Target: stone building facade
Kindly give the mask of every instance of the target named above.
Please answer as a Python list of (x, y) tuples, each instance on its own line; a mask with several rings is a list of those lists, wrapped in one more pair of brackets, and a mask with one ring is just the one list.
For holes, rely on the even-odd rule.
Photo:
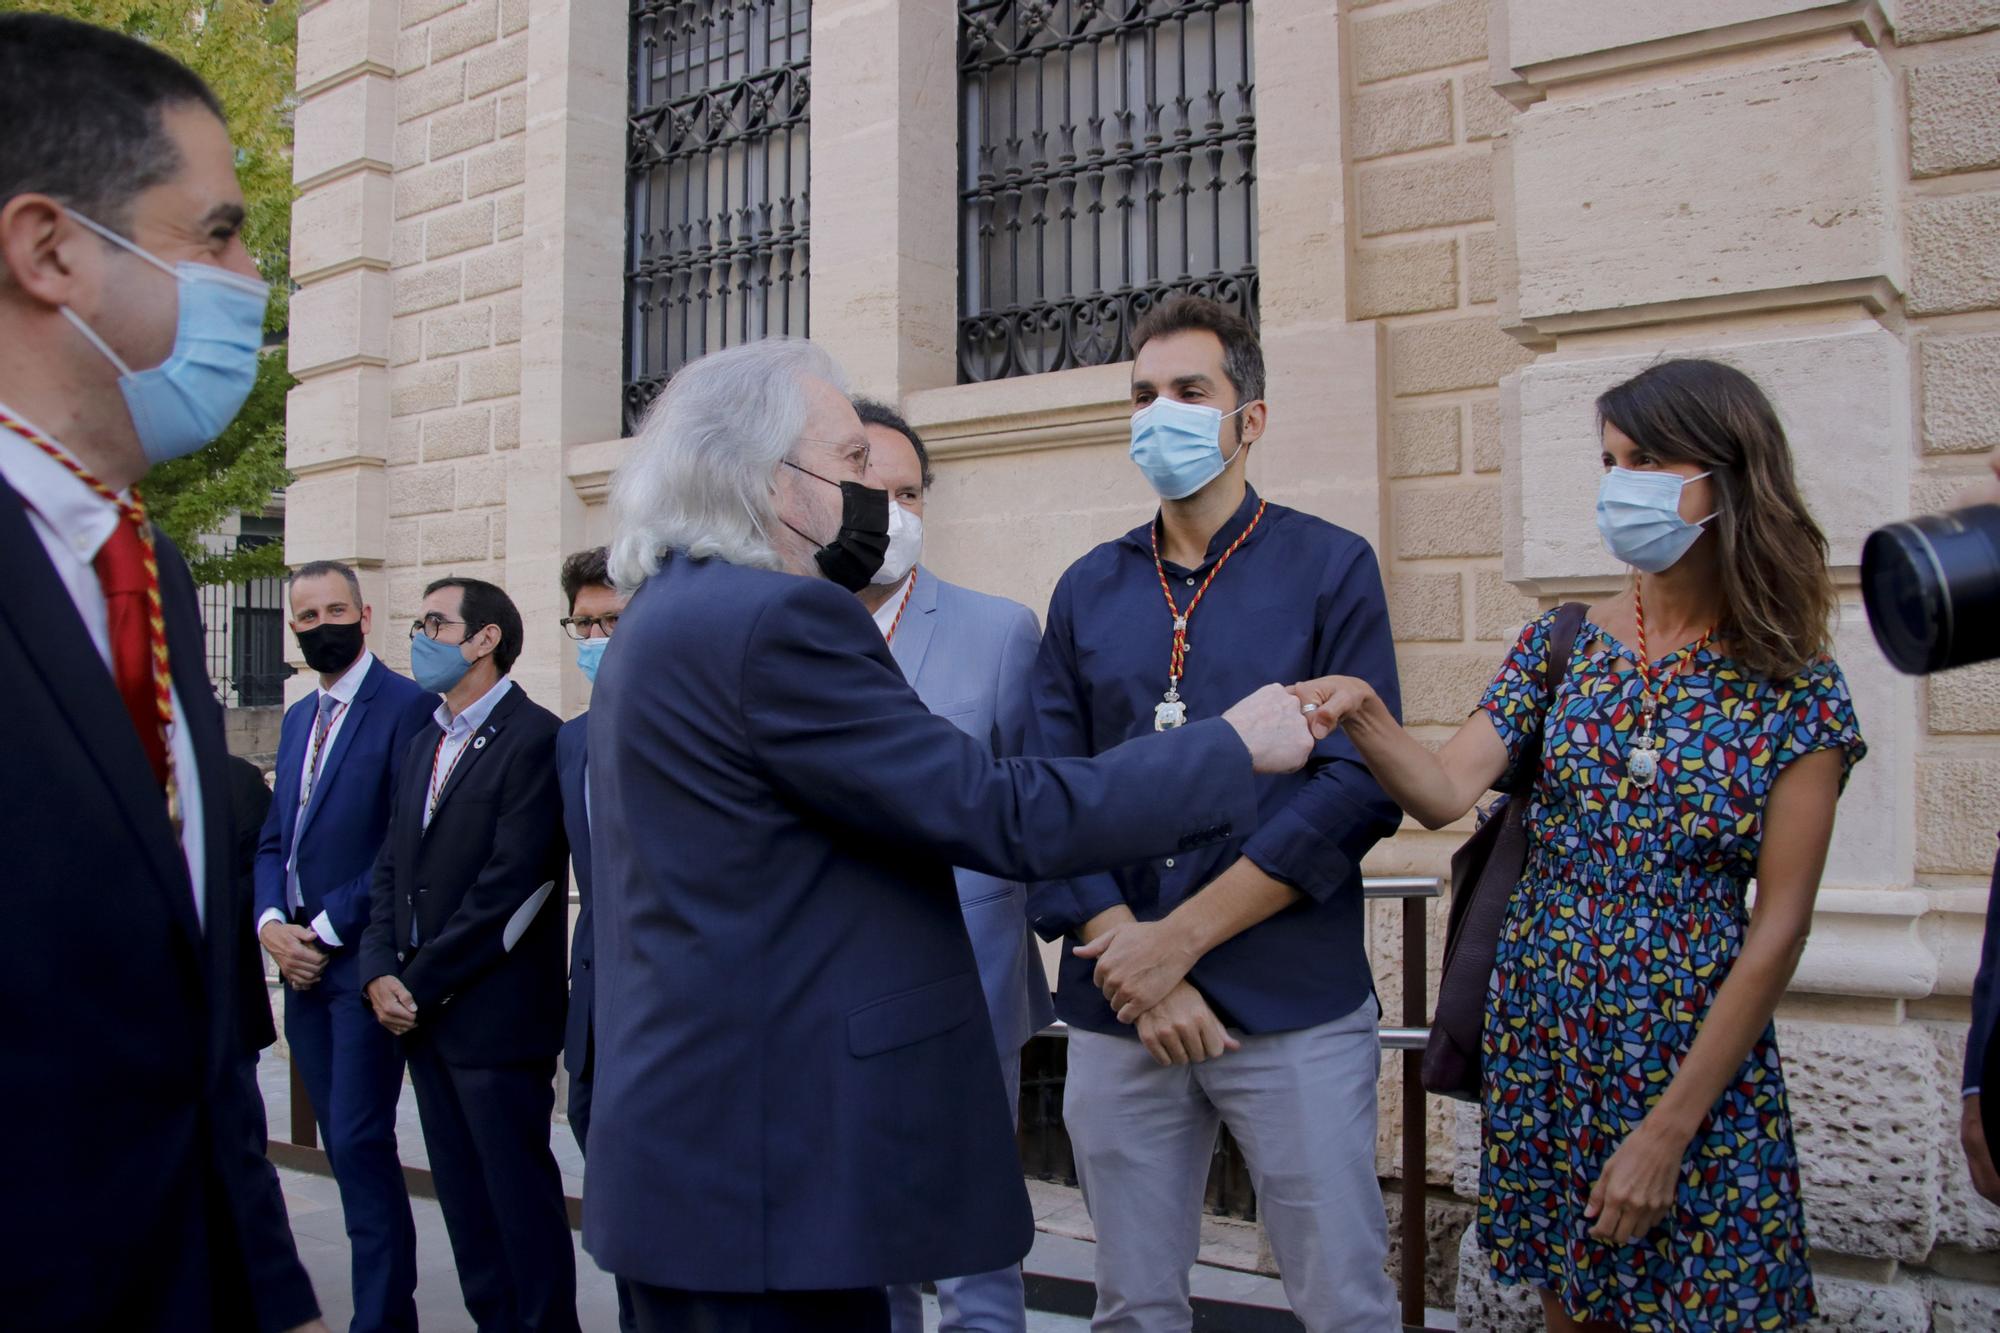
[[(1919, 683), (1894, 675), (1873, 648), (1853, 589), (1860, 539), (1880, 521), (1945, 506), (2000, 441), (2000, 2), (1993, 0), (1256, 0), (1249, 10), (1255, 56), (1257, 306), (1270, 372), (1271, 429), (1250, 463), (1260, 490), (1361, 532), (1384, 558), (1409, 718), (1439, 739), (1470, 709), (1523, 620), (1557, 598), (1614, 587), (1620, 576), (1595, 537), (1591, 398), (1664, 351), (1731, 359), (1770, 388), (1790, 428), (1808, 499), (1830, 536), (1846, 603), (1838, 645), (1873, 752), (1846, 796), (1809, 951), (1779, 1021), (1794, 1091), (1818, 1270), (1837, 1327), (2000, 1328), (2000, 1213), (1974, 1197), (1956, 1143), (1956, 1072), (2000, 806), (2000, 670), (1974, 669)], [(292, 558), (354, 561), (377, 613), (374, 648), (398, 667), (422, 585), (443, 572), (480, 574), (507, 585), (529, 621), (518, 681), (566, 714), (588, 698), (558, 629), (560, 556), (606, 537), (607, 481), (621, 454), (630, 8), (607, 0), (318, 0), (300, 18), (292, 334), (287, 539)], [(1143, 519), (1151, 499), (1124, 459), (1127, 368), (1117, 363), (960, 384), (958, 8), (938, 0), (812, 0), (810, 325), (866, 392), (899, 402), (938, 456), (926, 558), (945, 576), (1039, 606), (1070, 559)], [(1474, 1124), (1434, 1107), (1431, 1213), (1454, 1249), (1472, 1197)], [(1438, 872), (1464, 828), (1428, 835), (1412, 825), (1372, 860), (1371, 870)], [(1469, 1261), (1458, 1268), (1461, 1327), (1530, 1327)], [(1373, 951), (1389, 1011), (1397, 1006), (1398, 931), (1384, 912)], [(1383, 1174), (1395, 1175), (1395, 1087), (1384, 1080)]]

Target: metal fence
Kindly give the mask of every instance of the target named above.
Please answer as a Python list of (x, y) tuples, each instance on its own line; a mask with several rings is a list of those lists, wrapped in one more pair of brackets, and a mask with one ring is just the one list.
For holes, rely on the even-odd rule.
[(1249, 0), (970, 0), (962, 4), (959, 51), (961, 96), (959, 377), (971, 382), (1112, 362), (1129, 356), (1129, 331), (1146, 309), (1171, 292), (1189, 292), (1212, 298), (1255, 321), (1257, 311), (1255, 135)]
[[(206, 663), (209, 675), (225, 708), (281, 705), (284, 681), (293, 673), (284, 660), (284, 610), (282, 578), (270, 577), (241, 583), (201, 587), (199, 593), (206, 640)], [(267, 536), (246, 534), (232, 538), (212, 539), (228, 543), (238, 550), (254, 549), (273, 540)]]
[(808, 133), (810, 94), (810, 0), (634, 0), (631, 9), (631, 111), (629, 128), (624, 429), (629, 434), (676, 369), (707, 352), (772, 335), (808, 333)]

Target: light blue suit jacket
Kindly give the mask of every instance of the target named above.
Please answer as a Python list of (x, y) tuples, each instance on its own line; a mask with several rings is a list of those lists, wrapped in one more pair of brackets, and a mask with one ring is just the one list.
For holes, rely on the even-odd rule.
[[(1029, 678), (1041, 637), (1035, 615), (1022, 604), (950, 584), (920, 567), (917, 582), (889, 649), (926, 708), (975, 738), (989, 742), (998, 758), (1022, 755), (1031, 712)], [(971, 938), (999, 1052), (1007, 1059), (1054, 1018), (1051, 993), (1026, 917), (1026, 885), (961, 868), (955, 871), (961, 909)]]

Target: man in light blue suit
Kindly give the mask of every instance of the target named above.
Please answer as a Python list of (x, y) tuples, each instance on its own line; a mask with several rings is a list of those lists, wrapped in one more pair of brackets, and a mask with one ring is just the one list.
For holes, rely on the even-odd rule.
[[(1041, 635), (1032, 611), (1015, 602), (946, 583), (919, 565), (924, 497), (934, 477), (922, 439), (899, 414), (883, 404), (861, 399), (855, 404), (870, 443), (869, 483), (888, 490), (893, 509), (890, 548), (876, 580), (859, 594), (880, 627), (897, 664), (926, 707), (992, 747), (997, 758), (1023, 754), (1029, 708), (1028, 683)], [(960, 867), (955, 873), (959, 903), (973, 948), (998, 1051), (1011, 1115), (1018, 1110), (1021, 1047), (1054, 1018), (1050, 988), (1028, 926), (1025, 885)], [(937, 1281), (942, 1333), (1014, 1333), (1025, 1328), (1024, 1283), (1019, 1265), (983, 1274)], [(891, 1289), (893, 1333), (919, 1333), (923, 1326), (919, 1288), (909, 1285)]]
[(404, 1062), (394, 1038), (378, 1024), (362, 992), (357, 951), (370, 914), (373, 868), (388, 829), (391, 789), (413, 739), (428, 726), (436, 698), (371, 655), (364, 643), (372, 621), (353, 569), (334, 561), (303, 565), (290, 579), (291, 624), (306, 662), (319, 676), (319, 688), (293, 705), (283, 720), (272, 799), (254, 867), (258, 934), (287, 982), (284, 1028), (320, 1128), (341, 1198), (351, 1250), (354, 1311), (351, 1333), (417, 1329), (415, 1235), (394, 1130)]

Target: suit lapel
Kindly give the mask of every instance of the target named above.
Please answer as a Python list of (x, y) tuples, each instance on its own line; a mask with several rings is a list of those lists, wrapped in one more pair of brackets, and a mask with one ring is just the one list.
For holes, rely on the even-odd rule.
[[(354, 698), (342, 718), (339, 730), (321, 760), (319, 776), (313, 787), (306, 809), (300, 813), (296, 837), (302, 835), (323, 802), (324, 794), (336, 779), (342, 757), (360, 728), (380, 683), (380, 671), (387, 670), (377, 658), (370, 666)], [(309, 753), (312, 727), (317, 725), (316, 707), (308, 728), (306, 745)], [(302, 770), (304, 759), (302, 754), (298, 760)]]
[(143, 749), (112, 680), (66, 588), (55, 571), (18, 495), (0, 480), (0, 568), (10, 573), (0, 608), (63, 717), (76, 734), (80, 748), (119, 803), (136, 840), (144, 847), (157, 882), (167, 889), (192, 937), (196, 925), (185, 865)]
[(907, 681), (914, 688), (920, 674), (936, 624), (938, 600), (938, 581), (927, 569), (920, 567), (915, 574), (916, 583), (910, 594), (910, 603), (903, 614), (890, 648)]
[(467, 743), (454, 763), (431, 816), (433, 828), (451, 796), (463, 783), (468, 773), (485, 753), (489, 750), (518, 702), (521, 689), (513, 685), (495, 707), (484, 723)]

